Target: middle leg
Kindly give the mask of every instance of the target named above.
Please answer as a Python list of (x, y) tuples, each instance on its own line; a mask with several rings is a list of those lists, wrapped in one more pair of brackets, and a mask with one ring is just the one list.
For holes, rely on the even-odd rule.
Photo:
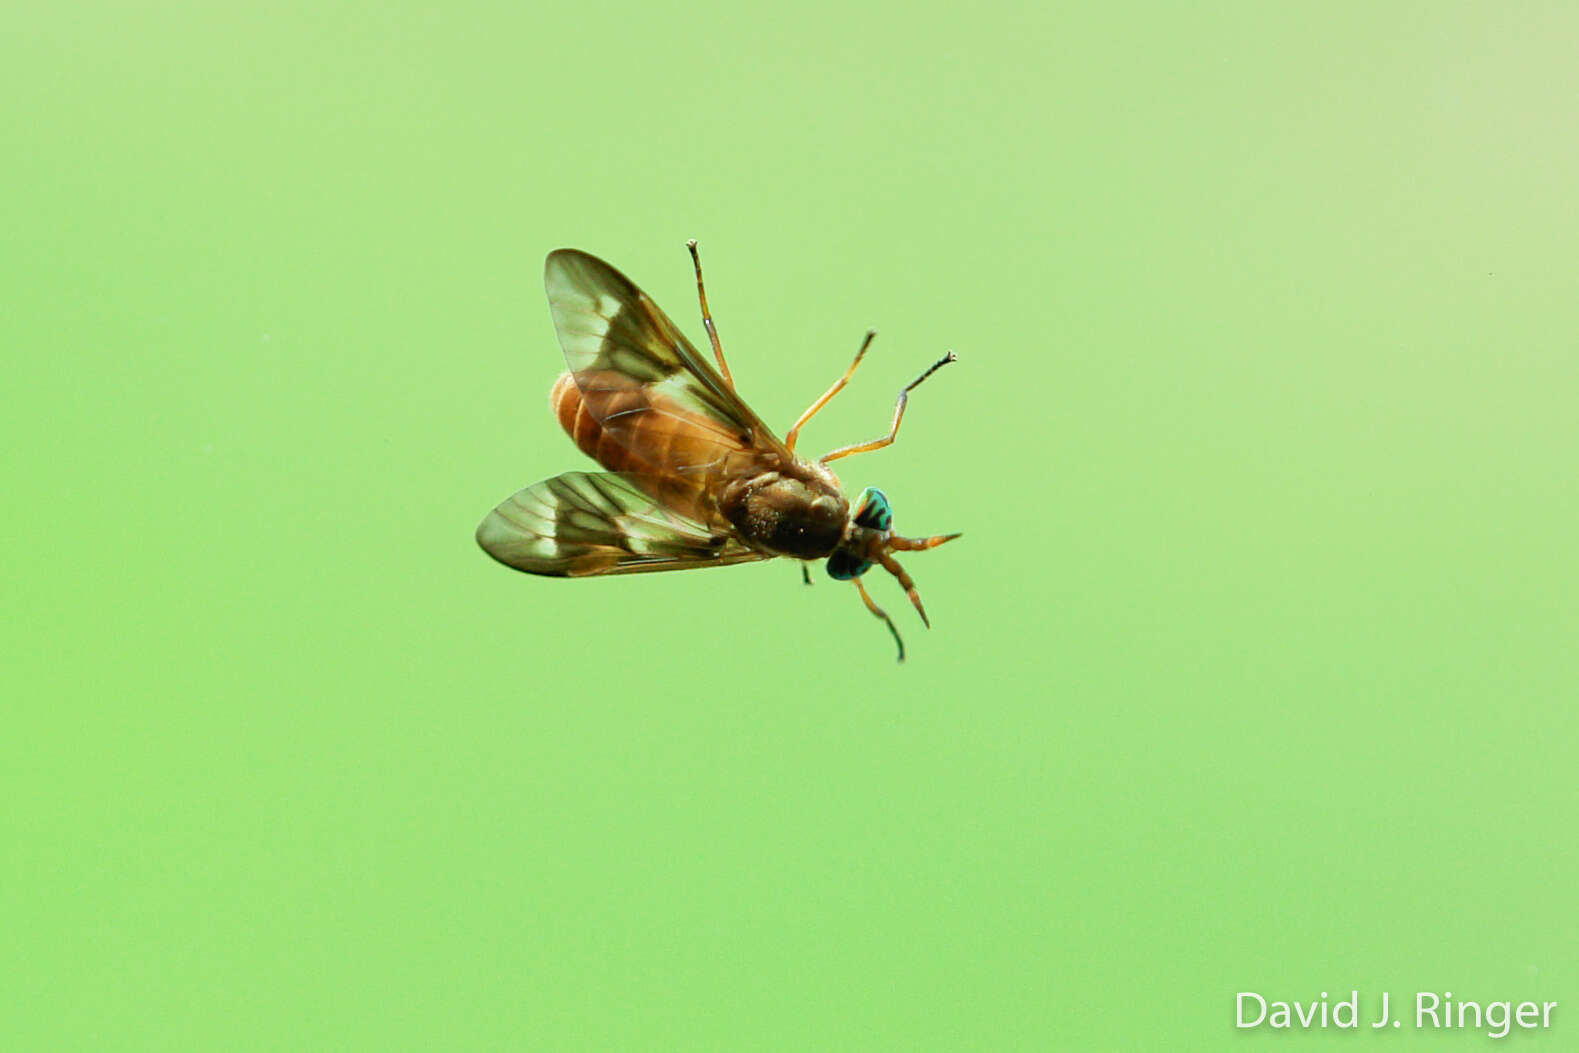
[(799, 417), (786, 434), (785, 445), (792, 453), (795, 449), (800, 429), (845, 386), (863, 357), (876, 334), (876, 330), (868, 330), (854, 359), (844, 374)]

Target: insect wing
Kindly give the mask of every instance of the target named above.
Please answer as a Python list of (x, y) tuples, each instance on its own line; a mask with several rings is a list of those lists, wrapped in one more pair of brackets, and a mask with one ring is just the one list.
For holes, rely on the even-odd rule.
[(550, 253), (545, 264), (545, 289), (563, 354), (588, 407), (604, 429), (624, 445), (633, 445), (637, 431), (634, 421), (615, 419), (632, 413), (619, 398), (598, 398), (643, 387), (646, 404), (643, 409), (683, 416), (694, 426), (705, 422), (719, 433), (719, 442), (736, 448), (766, 450), (788, 460), (791, 454), (690, 343), (661, 309), (625, 276), (602, 260), (577, 250), (563, 249)]
[(733, 564), (769, 558), (728, 535), (714, 532), (661, 506), (628, 475), (572, 472), (535, 483), (502, 502), (482, 520), (475, 535), (479, 545), (497, 561), (528, 573), (570, 577), (662, 571)]

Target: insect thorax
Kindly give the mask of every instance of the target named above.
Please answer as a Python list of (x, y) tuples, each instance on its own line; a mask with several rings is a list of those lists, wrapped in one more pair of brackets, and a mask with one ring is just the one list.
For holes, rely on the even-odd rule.
[(720, 496), (719, 509), (746, 542), (761, 551), (806, 560), (825, 557), (839, 545), (848, 519), (848, 503), (836, 487), (818, 477), (796, 478), (777, 471), (771, 471), (727, 484)]

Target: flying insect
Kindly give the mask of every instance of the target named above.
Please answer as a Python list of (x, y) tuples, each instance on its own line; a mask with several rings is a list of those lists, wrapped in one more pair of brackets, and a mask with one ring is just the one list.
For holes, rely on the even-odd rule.
[(960, 534), (910, 538), (892, 533), (892, 510), (882, 490), (867, 487), (850, 507), (830, 463), (893, 444), (911, 391), (956, 356), (951, 350), (900, 391), (886, 436), (841, 447), (810, 461), (795, 452), (801, 428), (848, 383), (876, 334), (869, 330), (845, 373), (803, 412), (780, 441), (737, 394), (708, 306), (695, 240), (689, 242), (703, 322), (718, 368), (706, 361), (655, 302), (612, 265), (576, 249), (557, 249), (546, 258), (544, 283), (555, 328), (568, 368), (551, 390), (550, 405), (560, 424), (580, 449), (608, 471), (603, 473), (569, 472), (532, 484), (504, 500), (484, 518), (476, 530), (476, 542), (494, 559), (520, 571), (547, 576), (582, 577), (720, 566), (785, 557), (805, 563), (825, 558), (828, 575), (854, 584), (868, 610), (886, 624), (904, 661), (905, 647), (893, 620), (868, 594), (861, 576), (877, 564), (897, 578), (926, 626), (930, 624), (914, 582), (893, 553), (936, 548)]

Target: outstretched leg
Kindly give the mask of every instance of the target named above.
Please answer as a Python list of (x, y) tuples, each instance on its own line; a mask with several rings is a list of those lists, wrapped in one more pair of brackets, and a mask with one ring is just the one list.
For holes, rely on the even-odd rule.
[(868, 330), (862, 343), (854, 359), (844, 374), (800, 416), (786, 434), (785, 445), (792, 453), (795, 449), (799, 430), (845, 386), (866, 352), (876, 334), (876, 330)]
[[(887, 571), (896, 577), (917, 611), (926, 627), (930, 629), (930, 623), (913, 580), (899, 563), (886, 551), (877, 556), (881, 564)], [(944, 537), (936, 540), (939, 545), (951, 537)], [(924, 547), (936, 547), (931, 544)]]
[(690, 239), (687, 243), (687, 247), (693, 259), (697, 282), (699, 298), (704, 327), (711, 343), (722, 377), (730, 389), (734, 389), (732, 378), (724, 357), (714, 323), (711, 317), (706, 298), (696, 239)]
[(886, 624), (894, 638), (898, 647), (898, 661), (902, 662), (905, 657), (905, 652), (903, 642), (894, 624), (886, 612), (876, 605), (865, 589), (860, 577), (851, 579), (859, 591), (860, 595), (868, 610)]
[(821, 457), (819, 463), (826, 464), (838, 459), (855, 454), (883, 448), (893, 443), (907, 403), (908, 393), (944, 365), (958, 360), (953, 351), (948, 351), (946, 355), (908, 385), (899, 393), (889, 433), (885, 437), (837, 449)]
[(889, 548), (905, 551), (922, 551), (937, 547), (942, 544), (960, 537), (962, 533), (954, 533), (945, 535), (937, 535), (924, 538), (911, 538), (895, 535), (890, 537), (887, 543)]

